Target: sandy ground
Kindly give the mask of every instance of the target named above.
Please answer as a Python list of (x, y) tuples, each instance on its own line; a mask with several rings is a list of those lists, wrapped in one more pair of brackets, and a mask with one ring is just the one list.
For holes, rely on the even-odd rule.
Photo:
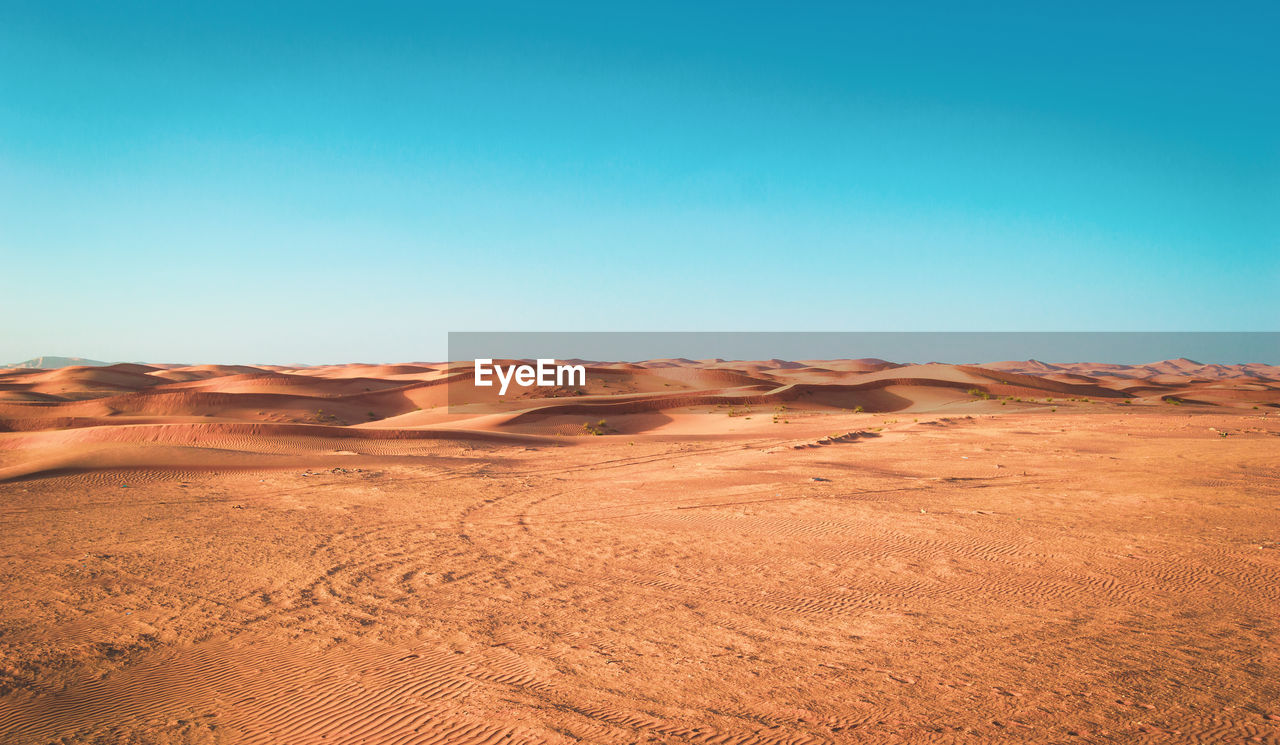
[(617, 374), (611, 391), (589, 391), (566, 410), (560, 401), (477, 402), (469, 414), (450, 413), (439, 397), (444, 369), (419, 366), (296, 371), (158, 367), (11, 373), (0, 392), (0, 520), (0, 743), (486, 743), (1201, 742), (1280, 741), (1280, 413), (1273, 404), (1280, 385), (1263, 370), (1087, 372), (1014, 366), (902, 368), (866, 364), (721, 370), (675, 363)]

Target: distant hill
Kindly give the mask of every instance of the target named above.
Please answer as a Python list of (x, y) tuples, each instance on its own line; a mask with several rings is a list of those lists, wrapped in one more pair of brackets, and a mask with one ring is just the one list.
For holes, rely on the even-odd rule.
[(3, 366), (3, 369), (50, 369), (74, 366), (106, 366), (112, 363), (89, 359), (75, 357), (43, 356), (21, 362)]

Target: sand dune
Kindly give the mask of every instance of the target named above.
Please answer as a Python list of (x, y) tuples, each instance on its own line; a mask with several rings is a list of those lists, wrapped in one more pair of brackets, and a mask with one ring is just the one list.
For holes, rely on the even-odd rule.
[(1280, 742), (1280, 654), (1270, 641), (1280, 634), (1280, 468), (1280, 368), (1171, 361), (1129, 366), (1080, 363), (900, 364), (877, 360), (591, 362), (586, 386), (512, 392), (453, 388), (470, 366), (430, 364), (287, 367), (124, 365), (0, 371), (0, 548), (6, 560), (0, 603), (0, 743), (676, 743), (754, 745), (881, 742)]
[[(1141, 405), (1195, 404), (1233, 408), (1280, 406), (1280, 368), (1257, 365), (1207, 366), (1183, 359), (1131, 366), (1005, 361), (988, 365), (896, 364), (874, 359), (791, 362), (666, 359), (635, 363), (589, 363), (587, 386), (554, 390), (531, 389), (500, 397), (496, 389), (450, 388), (450, 384), (471, 379), (468, 364), (361, 365), (267, 369), (234, 365), (160, 366), (130, 364), (45, 370), (19, 369), (0, 372), (0, 433), (210, 421), (247, 422), (412, 431), (421, 428), (467, 428), (473, 418), (478, 428), (519, 433), (576, 434), (599, 419), (626, 417), (626, 433), (664, 432), (678, 420), (681, 433), (713, 436), (743, 429), (743, 423), (710, 417), (692, 420), (678, 415), (681, 411), (722, 408), (771, 421), (779, 409), (812, 414), (837, 414), (850, 411), (931, 413), (937, 411), (982, 412), (1016, 407), (1073, 404), (1063, 398)], [(654, 412), (673, 412), (678, 416), (636, 416)], [(576, 433), (565, 422), (580, 417)]]
[(21, 369), (26, 368), (51, 369), (69, 366), (101, 366), (111, 364), (106, 362), (76, 357), (43, 356), (12, 364), (0, 366), (0, 369)]

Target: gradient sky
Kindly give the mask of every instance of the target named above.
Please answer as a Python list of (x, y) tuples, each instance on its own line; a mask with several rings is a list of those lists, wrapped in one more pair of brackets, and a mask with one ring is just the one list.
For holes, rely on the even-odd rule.
[(614, 3), (430, 4), (94, 3), (5, 2), (0, 7), (0, 363), (48, 354), (118, 360), (271, 363), (438, 359), (448, 330), (1277, 330), (1280, 323), (1280, 4), (955, 3)]

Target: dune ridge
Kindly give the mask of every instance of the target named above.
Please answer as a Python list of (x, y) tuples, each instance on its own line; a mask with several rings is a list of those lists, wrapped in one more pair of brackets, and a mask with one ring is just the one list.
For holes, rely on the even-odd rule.
[[(589, 383), (583, 388), (519, 390), (503, 398), (493, 389), (470, 388), (470, 366), (462, 363), (441, 364), (345, 365), (299, 368), (204, 364), (187, 366), (128, 364), (0, 371), (0, 478), (27, 479), (49, 474), (154, 466), (175, 469), (185, 457), (192, 469), (226, 469), (230, 460), (213, 450), (244, 453), (252, 467), (267, 467), (270, 452), (351, 451), (363, 456), (412, 457), (426, 440), (466, 447), (477, 443), (576, 444), (585, 435), (758, 437), (785, 434), (785, 424), (800, 418), (854, 413), (932, 415), (952, 412), (972, 415), (1071, 405), (1192, 406), (1244, 409), (1280, 407), (1280, 368), (1261, 365), (1206, 366), (1184, 359), (1132, 366), (1005, 361), (988, 365), (902, 364), (878, 360), (745, 361), (668, 359), (627, 363), (586, 363)], [(127, 455), (104, 455), (103, 449), (135, 448)], [(302, 438), (308, 445), (286, 444)]]

